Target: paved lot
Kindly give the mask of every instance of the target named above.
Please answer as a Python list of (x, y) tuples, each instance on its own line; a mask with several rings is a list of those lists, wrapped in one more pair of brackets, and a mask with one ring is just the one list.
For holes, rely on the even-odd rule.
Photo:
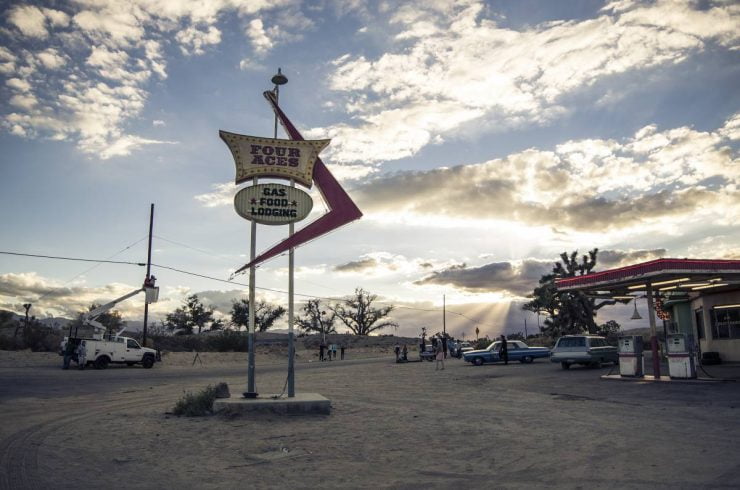
[[(297, 391), (322, 393), (333, 401), (331, 416), (287, 417), (268, 415), (245, 418), (210, 417), (194, 419), (178, 418), (167, 414), (184, 390), (196, 390), (212, 382), (227, 381), (236, 394), (244, 388), (245, 367), (175, 368), (159, 364), (155, 369), (117, 368), (101, 371), (62, 371), (54, 366), (0, 370), (0, 395), (6, 423), (0, 430), (0, 488), (76, 488), (81, 474), (87, 483), (128, 488), (369, 488), (382, 487), (405, 488), (738, 488), (740, 475), (740, 383), (694, 385), (609, 382), (598, 378), (612, 368), (560, 370), (559, 366), (540, 360), (531, 365), (516, 364), (475, 367), (450, 359), (444, 371), (435, 372), (433, 363), (396, 364), (387, 359), (298, 364)], [(285, 366), (258, 366), (257, 386), (260, 393), (281, 392), (285, 378)], [(712, 374), (734, 373), (733, 368), (714, 368)]]

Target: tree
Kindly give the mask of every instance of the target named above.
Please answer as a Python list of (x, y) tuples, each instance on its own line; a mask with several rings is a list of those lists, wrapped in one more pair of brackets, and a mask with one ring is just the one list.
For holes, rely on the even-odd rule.
[(304, 316), (296, 318), (296, 322), (300, 328), (306, 332), (313, 332), (324, 335), (325, 334), (336, 333), (336, 329), (334, 325), (336, 318), (336, 313), (330, 310), (330, 313), (322, 309), (320, 299), (312, 299), (307, 301), (303, 308)]
[(613, 320), (609, 320), (603, 324), (598, 325), (596, 333), (601, 336), (608, 337), (612, 337), (616, 335), (620, 330), (620, 324)]
[(391, 327), (397, 328), (398, 324), (389, 320), (381, 321), (392, 312), (395, 306), (391, 305), (380, 308), (372, 308), (372, 304), (378, 297), (365, 291), (361, 288), (357, 288), (353, 297), (347, 299), (342, 303), (338, 303), (330, 308), (336, 315), (339, 320), (356, 335), (368, 335), (373, 332), (384, 328)]
[(530, 296), (531, 300), (521, 307), (525, 310), (545, 314), (548, 318), (544, 321), (544, 325), (541, 329), (543, 333), (553, 338), (564, 335), (586, 332), (593, 334), (597, 333), (599, 329), (594, 320), (597, 310), (607, 305), (615, 304), (615, 300), (605, 300), (597, 304), (595, 298), (589, 297), (581, 291), (559, 291), (554, 283), (558, 279), (591, 273), (596, 264), (598, 249), (596, 248), (582, 256), (582, 260), (578, 262), (578, 251), (574, 251), (570, 255), (565, 252), (560, 255), (562, 261), (556, 262), (551, 273), (542, 276), (538, 285)]
[(207, 307), (199, 300), (198, 296), (194, 294), (185, 299), (182, 307), (177, 308), (174, 312), (167, 314), (164, 323), (167, 329), (173, 331), (177, 331), (182, 334), (192, 334), (195, 327), (198, 327), (198, 334), (202, 333), (202, 329), (208, 325), (213, 326), (215, 321), (217, 329), (223, 324), (214, 318), (214, 308), (211, 306)]
[(162, 326), (166, 329), (181, 334), (192, 334), (193, 327), (186, 312), (181, 306), (173, 312), (167, 314), (164, 321), (162, 321)]
[[(282, 306), (276, 306), (261, 300), (256, 303), (255, 318), (255, 329), (261, 333), (272, 327), (275, 322), (287, 312)], [(231, 324), (237, 327), (249, 328), (249, 302), (247, 298), (232, 302), (231, 319)]]

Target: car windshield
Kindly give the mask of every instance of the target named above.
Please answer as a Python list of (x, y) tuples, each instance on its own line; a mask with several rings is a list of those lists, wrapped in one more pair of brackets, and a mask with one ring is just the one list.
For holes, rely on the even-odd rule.
[(558, 347), (585, 347), (585, 337), (566, 337), (560, 339), (558, 343)]
[(487, 350), (498, 350), (500, 346), (500, 341), (495, 341), (497, 342), (494, 342), (487, 347)]

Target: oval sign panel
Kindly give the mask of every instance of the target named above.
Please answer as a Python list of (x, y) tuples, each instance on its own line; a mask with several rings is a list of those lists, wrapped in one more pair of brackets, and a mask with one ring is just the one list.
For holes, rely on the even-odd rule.
[(242, 189), (237, 193), (234, 199), (234, 204), (237, 214), (248, 220), (267, 225), (282, 225), (300, 221), (307, 217), (313, 207), (313, 201), (307, 193), (300, 189), (277, 183), (251, 185)]

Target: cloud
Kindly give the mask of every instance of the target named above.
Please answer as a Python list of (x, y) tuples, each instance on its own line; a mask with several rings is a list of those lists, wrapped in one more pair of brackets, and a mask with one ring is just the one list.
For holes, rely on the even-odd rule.
[(25, 36), (42, 39), (47, 38), (49, 34), (46, 27), (46, 18), (43, 12), (38, 8), (34, 6), (19, 6), (11, 9), (8, 20), (12, 24)]
[(721, 129), (713, 132), (700, 132), (688, 127), (658, 131), (657, 127), (642, 128), (634, 137), (622, 141), (589, 139), (568, 141), (551, 150), (531, 149), (484, 163), (423, 171), (389, 173), (376, 178), (354, 189), (353, 195), (368, 217), (394, 214), (409, 219), (429, 217), (463, 220), (501, 220), (513, 223), (526, 223), (530, 226), (549, 226), (564, 230), (600, 231), (681, 222), (686, 226), (697, 220), (712, 219), (719, 223), (731, 223), (740, 218), (740, 168), (735, 150), (727, 145), (735, 119), (734, 115)]
[(23, 109), (29, 110), (34, 108), (38, 104), (38, 100), (32, 95), (15, 95), (10, 98), (10, 104), (16, 107)]
[(429, 285), (451, 286), (465, 291), (481, 293), (496, 292), (502, 292), (509, 296), (522, 297), (532, 292), (541, 276), (552, 271), (553, 262), (533, 259), (526, 259), (521, 261), (507, 262), (495, 262), (475, 267), (469, 267), (464, 264), (449, 267), (426, 276), (413, 283), (420, 286)]
[[(28, 302), (33, 304), (31, 314), (40, 317), (49, 315), (72, 318), (82, 311), (86, 311), (92, 303), (103, 304), (136, 289), (136, 287), (124, 284), (114, 283), (99, 287), (88, 287), (79, 284), (71, 285), (66, 285), (39, 275), (33, 272), (27, 273), (10, 273), (0, 274), (0, 308), (18, 312), (23, 311), (22, 304)], [(143, 309), (143, 295), (139, 297), (118, 304), (115, 309), (127, 315), (132, 314), (139, 316)]]
[[(502, 293), (508, 297), (522, 298), (532, 293), (542, 276), (551, 273), (556, 262), (561, 259), (548, 260), (528, 258), (521, 260), (493, 262), (478, 266), (469, 266), (465, 264), (456, 264), (431, 273), (413, 282), (418, 286), (436, 285), (440, 286), (453, 287), (459, 290), (474, 293)], [(625, 266), (662, 257), (666, 254), (666, 249), (654, 249), (650, 250), (604, 250), (598, 252), (596, 271)]]
[(211, 186), (215, 191), (194, 196), (195, 199), (200, 202), (206, 207), (213, 207), (228, 206), (233, 204), (237, 188), (233, 182), (226, 182), (228, 183), (214, 184)]
[(25, 80), (17, 78), (12, 78), (6, 81), (6, 85), (12, 88), (22, 92), (28, 92), (31, 88), (31, 84)]
[(394, 254), (387, 252), (374, 252), (361, 256), (356, 260), (337, 265), (332, 268), (333, 271), (345, 275), (356, 275), (364, 277), (377, 277), (393, 275), (410, 276), (418, 277), (418, 273), (437, 267), (449, 267), (451, 263), (419, 258), (409, 258), (399, 254)]
[(134, 151), (146, 145), (161, 144), (178, 144), (177, 142), (171, 141), (164, 141), (148, 139), (137, 136), (125, 135), (114, 141), (100, 153), (100, 158), (104, 160), (109, 158), (128, 155)]
[(189, 55), (193, 54), (200, 55), (205, 52), (205, 48), (209, 45), (215, 45), (221, 43), (221, 31), (214, 26), (204, 26), (200, 28), (191, 26), (177, 33), (175, 37), (180, 43), (180, 48), (183, 54)]
[(165, 126), (166, 125), (165, 121), (161, 120), (153, 120), (151, 124), (155, 127)]
[(65, 60), (64, 56), (60, 55), (56, 49), (50, 48), (46, 50), (38, 53), (37, 52), (36, 56), (43, 66), (48, 69), (53, 70), (57, 69), (61, 67), (65, 64)]
[(250, 40), (255, 49), (255, 52), (258, 56), (263, 55), (273, 47), (273, 43), (265, 30), (261, 19), (254, 19), (249, 22), (246, 31), (246, 35)]
[(88, 154), (109, 156), (125, 154), (153, 141), (144, 137), (124, 134), (126, 123), (142, 114), (152, 77), (166, 78), (165, 46), (173, 43), (186, 55), (201, 55), (208, 47), (221, 42), (221, 32), (217, 24), (228, 17), (248, 25), (258, 15), (279, 10), (292, 14), (281, 25), (290, 27), (292, 32), (284, 32), (277, 26), (263, 30), (269, 42), (258, 37), (254, 50), (262, 54), (275, 45), (300, 38), (300, 30), (310, 27), (311, 23), (302, 16), (295, 0), (217, 0), (198, 2), (136, 0), (124, 2), (112, 0), (65, 3), (65, 11), (31, 6), (17, 6), (5, 11), (12, 29), (0, 30), (0, 73), (10, 75), (31, 85), (23, 96), (18, 94), (11, 101), (12, 108), (3, 115), (2, 127), (10, 133), (31, 138), (43, 137), (76, 142), (79, 149)]
[(378, 261), (372, 257), (367, 257), (356, 261), (353, 261), (335, 266), (333, 270), (337, 272), (362, 272), (369, 269), (374, 269), (378, 265)]
[(740, 35), (737, 29), (739, 10), (727, 3), (710, 4), (701, 9), (697, 3), (660, 0), (646, 5), (637, 3), (604, 9), (594, 18), (572, 21), (552, 21), (516, 30), (504, 27), (484, 16), (492, 11), (480, 2), (399, 3), (386, 20), (390, 49), (374, 58), (366, 54), (345, 55), (334, 60), (334, 70), (329, 81), (331, 88), (343, 96), (342, 109), (353, 114), (357, 123), (314, 129), (333, 138), (331, 157), (336, 162), (379, 162), (409, 157), (440, 138), (455, 137), (473, 124), (488, 128), (515, 127), (524, 123), (547, 124), (566, 110), (561, 106), (563, 97), (592, 87), (614, 76), (679, 63), (713, 43), (727, 49), (736, 49)]

